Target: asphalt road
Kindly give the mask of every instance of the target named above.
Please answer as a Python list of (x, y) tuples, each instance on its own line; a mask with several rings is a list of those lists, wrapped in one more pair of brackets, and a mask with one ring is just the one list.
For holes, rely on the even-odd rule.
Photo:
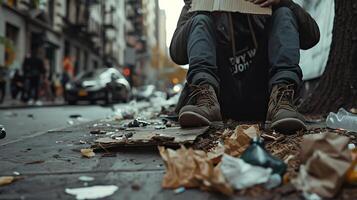
[[(72, 125), (75, 125), (94, 120), (101, 119), (114, 114), (112, 107), (105, 107), (97, 105), (81, 105), (77, 106), (71, 106), (49, 107), (30, 108), (12, 109), (0, 110), (0, 124), (6, 128), (7, 135), (5, 139), (0, 140), (0, 145), (8, 143), (12, 143), (15, 141), (22, 140), (25, 138), (34, 136), (51, 130), (68, 127)], [(114, 107), (119, 107), (124, 106), (124, 104), (119, 104)], [(71, 115), (74, 115), (75, 118), (71, 118)]]

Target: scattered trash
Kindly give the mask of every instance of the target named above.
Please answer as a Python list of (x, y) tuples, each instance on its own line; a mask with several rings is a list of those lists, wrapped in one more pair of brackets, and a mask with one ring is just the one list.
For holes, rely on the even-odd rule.
[(88, 176), (80, 176), (78, 179), (81, 181), (86, 182), (90, 182), (96, 180), (92, 177)]
[(348, 183), (353, 185), (357, 185), (357, 150), (355, 147), (352, 151), (352, 160), (353, 160), (352, 164), (347, 173), (346, 179)]
[(130, 127), (144, 127), (150, 125), (150, 123), (142, 120), (136, 119), (132, 120), (134, 121), (129, 122), (127, 126)]
[(156, 131), (157, 130), (166, 129), (166, 126), (155, 126)]
[(125, 135), (126, 138), (130, 138), (133, 137), (134, 134), (131, 132), (127, 133)]
[(44, 160), (36, 160), (38, 161), (32, 161), (24, 163), (27, 165), (37, 164), (41, 164), (45, 162)]
[(95, 186), (89, 187), (75, 188), (69, 189), (71, 188), (66, 188), (65, 191), (68, 194), (76, 196), (76, 199), (78, 200), (91, 199), (98, 199), (107, 197), (113, 195), (118, 189), (118, 187), (114, 185), (109, 185), (107, 186)]
[(96, 130), (92, 130), (91, 129), (90, 134), (106, 134), (106, 131), (105, 131), (98, 129), (94, 129)]
[(248, 163), (252, 165), (260, 166), (266, 168), (270, 168), (273, 170), (273, 174), (278, 174), (282, 177), (286, 171), (287, 167), (287, 165), (281, 160), (275, 157), (274, 157), (267, 152), (264, 146), (262, 139), (258, 138), (256, 138), (252, 140), (251, 144), (241, 156), (241, 159)]
[(310, 193), (303, 192), (303, 196), (305, 200), (321, 200), (321, 197), (318, 195), (314, 193), (310, 194)]
[(357, 115), (351, 113), (347, 111), (343, 108), (340, 108), (337, 114), (332, 112), (329, 114), (326, 120), (326, 123), (329, 128), (338, 129), (343, 129), (354, 132), (357, 132)]
[(191, 149), (186, 149), (183, 145), (179, 150), (166, 149), (163, 147), (159, 147), (160, 154), (163, 160), (166, 167), (166, 172), (163, 178), (162, 185), (163, 188), (171, 189), (175, 189), (181, 187), (190, 188), (194, 188), (198, 187), (203, 190), (218, 191), (224, 194), (229, 195), (233, 194), (233, 190), (226, 181), (222, 173), (219, 165), (215, 167), (208, 157), (204, 151), (195, 150)]
[(16, 179), (12, 176), (2, 176), (4, 177), (0, 177), (0, 186), (3, 186), (8, 185), (14, 182), (15, 180)]
[(79, 114), (75, 114), (68, 116), (73, 119), (81, 118), (83, 116)]
[(78, 142), (81, 144), (86, 144), (88, 142), (81, 140)]
[(19, 176), (21, 174), (19, 172), (15, 171), (13, 173), (15, 176)]
[(185, 187), (180, 187), (174, 190), (175, 195), (176, 194), (179, 194), (185, 192), (186, 188), (185, 190)]
[(69, 120), (68, 119), (67, 124), (72, 125), (74, 124), (74, 121), (73, 120)]
[(32, 114), (28, 114), (27, 117), (30, 118), (34, 119), (34, 115)]
[(222, 163), (220, 168), (221, 168), (222, 173), (229, 183), (233, 188), (238, 190), (248, 188), (255, 185), (264, 183), (268, 182), (272, 172), (272, 168), (265, 168), (257, 166), (254, 166), (245, 162), (245, 161), (239, 158), (235, 158), (231, 156), (225, 154), (222, 158)]
[[(246, 149), (249, 145), (252, 138), (249, 135), (248, 136), (246, 131), (252, 127), (248, 126), (250, 127), (244, 126), (237, 126), (232, 135), (228, 138), (224, 140), (224, 143), (225, 153), (234, 157), (237, 157), (241, 155)], [(253, 128), (255, 128), (254, 125)]]
[(3, 125), (0, 125), (0, 139), (2, 139), (6, 137), (6, 131)]
[(137, 191), (141, 189), (140, 185), (138, 184), (132, 184), (131, 186), (132, 190)]
[(95, 152), (94, 154), (93, 149), (81, 149), (81, 153), (83, 157), (90, 158), (95, 156)]
[(162, 130), (156, 130), (151, 126), (143, 128), (135, 128), (135, 131), (128, 129), (122, 132), (119, 132), (110, 136), (99, 138), (95, 140), (95, 144), (91, 148), (98, 149), (107, 149), (126, 146), (157, 146), (159, 145), (175, 146), (179, 147), (180, 145), (187, 144), (192, 144), (196, 139), (200, 135), (204, 134), (209, 128), (209, 126), (203, 127), (199, 127), (187, 129), (183, 129), (180, 127), (175, 127), (169, 128)]
[(296, 188), (308, 194), (316, 193), (318, 195), (325, 198), (332, 198), (339, 192), (347, 172), (351, 165), (351, 159), (350, 150), (348, 150), (349, 138), (332, 133), (324, 133), (304, 136), (301, 145), (302, 147), (301, 158), (303, 165), (300, 166), (298, 177), (292, 181)]
[(348, 149), (350, 150), (354, 150), (356, 147), (356, 145), (352, 143), (350, 144), (348, 144)]
[(282, 184), (282, 177), (278, 174), (272, 174), (269, 179), (268, 182), (265, 183), (264, 186), (266, 189), (270, 190), (279, 186)]

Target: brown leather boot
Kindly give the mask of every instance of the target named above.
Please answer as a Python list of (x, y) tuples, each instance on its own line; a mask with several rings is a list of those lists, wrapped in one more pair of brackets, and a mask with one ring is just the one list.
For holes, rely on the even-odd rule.
[(189, 95), (190, 100), (188, 101), (189, 103), (181, 108), (179, 114), (179, 122), (182, 127), (191, 127), (208, 126), (211, 122), (216, 121), (221, 121), (222, 119), (220, 109), (220, 107), (215, 91), (212, 86), (206, 84), (199, 86), (191, 85), (191, 91)]
[(294, 89), (294, 85), (279, 84), (274, 86), (271, 93), (268, 109), (266, 123), (270, 129), (276, 130), (282, 133), (287, 134), (293, 134), (297, 131), (306, 129), (305, 120), (303, 116), (297, 110), (293, 103), (295, 90)]

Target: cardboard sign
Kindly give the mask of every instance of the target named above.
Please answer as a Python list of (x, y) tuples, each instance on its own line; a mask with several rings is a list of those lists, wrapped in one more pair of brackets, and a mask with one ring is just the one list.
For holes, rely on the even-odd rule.
[(192, 0), (192, 2), (190, 12), (197, 11), (208, 11), (212, 12), (215, 11), (236, 12), (244, 13), (253, 14), (272, 15), (272, 11), (271, 7), (266, 7), (264, 8), (251, 2), (244, 0)]

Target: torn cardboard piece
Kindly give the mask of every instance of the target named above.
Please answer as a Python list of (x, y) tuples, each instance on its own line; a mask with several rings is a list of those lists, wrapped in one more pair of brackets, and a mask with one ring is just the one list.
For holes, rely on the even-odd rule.
[(272, 8), (270, 7), (261, 7), (258, 5), (248, 1), (244, 0), (192, 0), (192, 2), (190, 12), (197, 11), (211, 11), (209, 12), (215, 11), (236, 12), (252, 14), (272, 15)]
[(181, 187), (191, 188), (195, 188), (199, 187), (203, 190), (214, 191), (218, 191), (224, 194), (229, 195), (233, 194), (233, 190), (226, 181), (220, 170), (220, 165), (214, 166), (212, 162), (204, 151), (195, 150), (191, 149), (186, 149), (183, 145), (179, 150), (166, 149), (163, 147), (159, 147), (160, 154), (163, 160), (166, 167), (166, 172), (163, 179), (162, 184), (162, 188), (173, 189)]
[(224, 143), (225, 153), (231, 156), (236, 157), (240, 156), (247, 148), (250, 144), (251, 140), (255, 137), (259, 136), (259, 129), (256, 125), (254, 126), (241, 125), (236, 127), (233, 134), (228, 138), (224, 140)]
[[(160, 129), (158, 130), (153, 127), (140, 127), (119, 133), (119, 136), (113, 135), (110, 137), (106, 137), (95, 140), (95, 144), (92, 148), (112, 148), (122, 146), (155, 146), (159, 145), (166, 146), (179, 146), (182, 144), (192, 144), (198, 136), (203, 134), (209, 129), (209, 125), (205, 127), (191, 128), (183, 129), (179, 127), (171, 127), (164, 129)], [(131, 137), (124, 137), (127, 132), (133, 133)]]
[(351, 165), (351, 156), (350, 151), (348, 148), (349, 138), (332, 133), (324, 133), (316, 135), (310, 135), (304, 136), (302, 144), (302, 152), (301, 154), (304, 165), (301, 165), (298, 177), (291, 181), (297, 188), (305, 193), (315, 193), (322, 197), (328, 198), (332, 198), (339, 192), (345, 177), (347, 171)]

